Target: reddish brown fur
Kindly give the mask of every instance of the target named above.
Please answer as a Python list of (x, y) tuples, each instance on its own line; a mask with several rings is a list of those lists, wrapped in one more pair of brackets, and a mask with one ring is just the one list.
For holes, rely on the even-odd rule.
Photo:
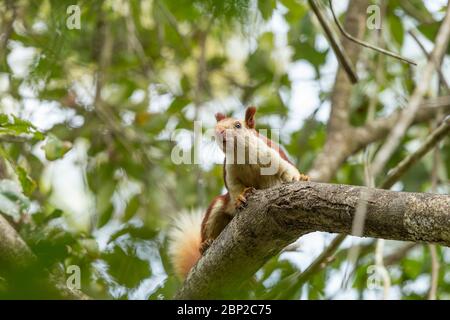
[[(220, 200), (224, 201), (223, 202), (222, 208), (226, 208), (225, 207), (228, 203), (230, 199), (229, 194), (227, 193), (223, 195), (220, 195), (214, 198), (208, 207), (202, 223), (201, 230), (201, 236), (202, 242), (203, 242), (210, 238), (214, 234), (210, 234), (210, 230), (207, 230), (206, 225), (206, 224), (210, 218), (211, 213), (216, 203)], [(224, 212), (223, 210), (223, 214), (227, 214)]]

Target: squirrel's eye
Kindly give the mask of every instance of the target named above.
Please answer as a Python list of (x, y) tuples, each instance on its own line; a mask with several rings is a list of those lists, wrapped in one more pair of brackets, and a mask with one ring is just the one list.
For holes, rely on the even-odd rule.
[(234, 126), (236, 127), (234, 128), (239, 128), (237, 129), (241, 128), (241, 124), (238, 122), (236, 122)]

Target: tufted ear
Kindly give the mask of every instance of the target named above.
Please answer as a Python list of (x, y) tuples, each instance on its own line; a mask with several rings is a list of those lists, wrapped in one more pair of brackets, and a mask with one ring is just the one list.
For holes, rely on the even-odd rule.
[(215, 117), (217, 121), (218, 122), (226, 118), (226, 116), (222, 113), (217, 113), (216, 112)]
[(248, 128), (255, 128), (255, 118), (254, 118), (256, 111), (256, 107), (252, 106), (251, 106), (246, 109), (245, 120), (246, 124)]

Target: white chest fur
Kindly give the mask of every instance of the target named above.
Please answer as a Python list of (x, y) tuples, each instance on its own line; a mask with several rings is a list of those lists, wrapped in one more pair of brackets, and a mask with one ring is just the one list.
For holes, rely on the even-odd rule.
[[(228, 177), (238, 177), (238, 182), (239, 182), (246, 187), (253, 187), (257, 189), (263, 189), (271, 187), (281, 183), (282, 181), (280, 176), (278, 173), (271, 175), (267, 175), (263, 174), (262, 168), (257, 164), (226, 164), (227, 175), (227, 181), (228, 179)], [(226, 182), (229, 183), (233, 183), (231, 180)]]

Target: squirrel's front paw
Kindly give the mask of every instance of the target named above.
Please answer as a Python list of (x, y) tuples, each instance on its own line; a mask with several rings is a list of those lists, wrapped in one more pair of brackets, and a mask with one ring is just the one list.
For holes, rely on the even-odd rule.
[(296, 170), (285, 170), (281, 175), (281, 179), (283, 182), (287, 182), (300, 181), (301, 176), (299, 172)]
[(310, 181), (310, 180), (309, 176), (302, 174), (300, 174), (300, 180), (298, 181)]
[(281, 180), (284, 182), (305, 181), (309, 181), (309, 177), (305, 175), (302, 174), (296, 170), (287, 170), (283, 172), (281, 176)]
[(252, 187), (248, 187), (244, 189), (241, 194), (239, 194), (236, 200), (235, 206), (237, 209), (241, 209), (247, 206), (247, 196), (254, 192), (255, 189)]

